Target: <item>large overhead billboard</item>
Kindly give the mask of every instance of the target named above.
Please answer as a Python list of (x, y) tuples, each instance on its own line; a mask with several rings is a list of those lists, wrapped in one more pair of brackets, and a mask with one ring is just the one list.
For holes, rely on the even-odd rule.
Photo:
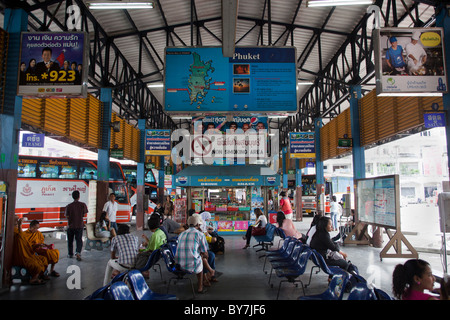
[(441, 94), (447, 92), (447, 79), (445, 63), (443, 28), (383, 28), (374, 30), (374, 44), (376, 67), (376, 86), (377, 94)]
[(79, 97), (86, 97), (87, 93), (89, 38), (86, 32), (23, 32), (21, 41), (20, 64), (18, 82), (18, 95), (34, 97), (62, 96)]
[(164, 112), (180, 114), (229, 113), (255, 113), (262, 114), (278, 112), (298, 112), (297, 87), (296, 47), (236, 47), (233, 57), (223, 57), (221, 47), (166, 47), (165, 54), (164, 101)]

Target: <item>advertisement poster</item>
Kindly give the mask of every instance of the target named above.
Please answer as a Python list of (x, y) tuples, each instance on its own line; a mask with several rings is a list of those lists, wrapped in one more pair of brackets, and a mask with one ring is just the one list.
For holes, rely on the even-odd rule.
[(289, 148), (290, 158), (315, 158), (315, 140), (313, 132), (290, 132), (289, 135)]
[(226, 112), (241, 113), (256, 112), (260, 113), (277, 112), (298, 112), (297, 87), (296, 47), (236, 47), (233, 57), (223, 57), (221, 47), (167, 47), (165, 53), (165, 74), (164, 111), (170, 113), (207, 112), (222, 113)]
[(22, 32), (19, 75), (18, 78), (18, 95), (43, 97), (48, 96), (64, 96), (87, 97), (87, 84), (89, 39), (86, 33), (82, 32), (61, 33), (43, 32), (32, 32), (34, 33)]
[(376, 67), (376, 84), (377, 94), (390, 93), (447, 93), (447, 79), (445, 63), (443, 28), (382, 28), (374, 31), (374, 47)]
[(171, 155), (171, 130), (161, 129), (160, 130), (156, 129), (146, 129), (145, 144), (145, 155)]

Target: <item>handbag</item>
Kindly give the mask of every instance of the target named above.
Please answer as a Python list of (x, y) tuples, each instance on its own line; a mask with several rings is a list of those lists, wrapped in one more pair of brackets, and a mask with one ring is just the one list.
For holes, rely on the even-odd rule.
[(329, 248), (327, 251), (326, 258), (332, 260), (339, 260), (343, 259), (345, 260), (343, 256), (340, 252), (335, 251), (331, 251)]
[(136, 269), (142, 269), (147, 264), (148, 260), (152, 253), (152, 251), (142, 251), (144, 252), (139, 252), (136, 257), (136, 261), (134, 267)]
[(252, 227), (252, 236), (262, 236), (266, 234), (266, 230), (265, 227)]

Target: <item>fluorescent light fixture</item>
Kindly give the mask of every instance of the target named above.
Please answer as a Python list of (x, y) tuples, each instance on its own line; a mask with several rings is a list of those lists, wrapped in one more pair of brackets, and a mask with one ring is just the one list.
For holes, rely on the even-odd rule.
[(315, 84), (311, 81), (300, 81), (296, 84), (299, 85), (312, 85)]
[(314, 7), (333, 6), (356, 5), (369, 5), (373, 3), (373, 0), (310, 0), (308, 1), (307, 2), (307, 7)]
[(125, 1), (110, 1), (92, 2), (88, 2), (89, 8), (93, 10), (108, 9), (112, 10), (113, 9), (149, 9), (153, 8), (153, 3), (148, 1), (140, 1), (136, 0), (132, 1), (128, 1), (124, 0)]
[(164, 84), (162, 83), (151, 83), (146, 86), (149, 88), (163, 88), (164, 86)]
[(404, 97), (402, 96), (409, 97), (423, 96), (426, 97), (439, 97), (443, 95), (442, 93), (409, 93), (405, 92), (401, 93), (400, 92), (398, 93), (383, 93), (377, 94), (377, 96), (382, 97)]

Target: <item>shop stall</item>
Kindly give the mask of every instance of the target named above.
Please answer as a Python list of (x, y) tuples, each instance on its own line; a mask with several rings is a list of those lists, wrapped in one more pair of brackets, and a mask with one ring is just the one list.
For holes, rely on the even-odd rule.
[(230, 166), (190, 166), (175, 175), (174, 186), (185, 188), (187, 197), (187, 209), (194, 209), (197, 213), (203, 210), (209, 211), (219, 234), (229, 234), (245, 232), (250, 224), (256, 220), (254, 209), (259, 207), (267, 216), (272, 202), (269, 196), (277, 193), (280, 182), (280, 176), (270, 168), (260, 165)]

